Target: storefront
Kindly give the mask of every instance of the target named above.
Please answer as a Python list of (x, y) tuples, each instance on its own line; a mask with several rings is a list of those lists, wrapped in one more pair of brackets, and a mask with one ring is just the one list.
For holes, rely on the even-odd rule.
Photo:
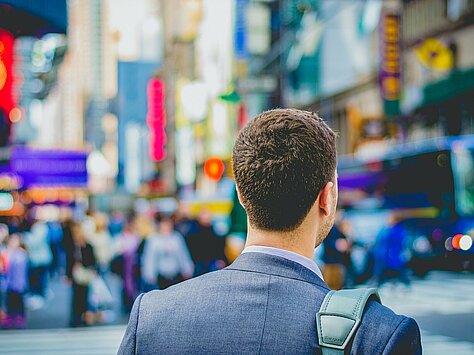
[(81, 151), (47, 150), (42, 150), (24, 147), (12, 147), (9, 152), (9, 159), (0, 164), (0, 189), (6, 203), (0, 207), (0, 215), (21, 215), (26, 208), (33, 206), (53, 205), (58, 206), (74, 206), (77, 202), (86, 204), (88, 195), (87, 190), (88, 179), (87, 166), (87, 152)]

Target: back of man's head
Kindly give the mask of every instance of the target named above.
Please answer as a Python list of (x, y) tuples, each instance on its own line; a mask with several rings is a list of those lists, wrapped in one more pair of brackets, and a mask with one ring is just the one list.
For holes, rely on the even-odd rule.
[(270, 231), (292, 231), (299, 227), (317, 199), (319, 193), (328, 182), (335, 180), (336, 160), (336, 135), (315, 113), (294, 109), (276, 109), (262, 113), (244, 127), (238, 135), (233, 151), (233, 172), (240, 195), (250, 223), (254, 228)]

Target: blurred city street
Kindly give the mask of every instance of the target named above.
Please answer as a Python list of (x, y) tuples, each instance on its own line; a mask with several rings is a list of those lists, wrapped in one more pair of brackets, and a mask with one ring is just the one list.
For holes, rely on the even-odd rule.
[[(337, 156), (336, 178), (323, 178), (337, 183), (338, 195), (334, 224), (313, 255), (329, 288), (378, 287), (383, 303), (399, 313), (414, 317), (421, 328), (425, 354), (474, 354), (474, 0), (0, 0), (0, 354), (115, 354), (137, 295), (155, 289), (162, 289), (232, 264), (248, 243), (248, 217), (236, 190), (234, 141), (245, 126), (263, 112), (277, 108), (293, 108), (311, 112), (309, 117), (319, 116), (337, 135), (334, 145)], [(296, 161), (279, 181), (291, 185), (256, 193), (265, 210), (292, 188), (311, 185), (317, 178), (308, 178), (303, 185), (290, 180), (303, 154), (294, 154)], [(291, 149), (285, 148), (267, 155), (283, 159)], [(302, 202), (293, 197), (288, 204), (288, 212)], [(259, 174), (252, 191), (265, 186)], [(282, 159), (273, 165), (284, 171)], [(252, 150), (267, 153), (267, 147)]]
[[(69, 327), (71, 294), (71, 288), (62, 280), (55, 280), (50, 283), (44, 306), (35, 310), (29, 309), (27, 312), (27, 328), (32, 329), (48, 329)], [(111, 310), (105, 313), (106, 320), (105, 321), (106, 324), (122, 324), (128, 321), (128, 316), (122, 314), (120, 307), (120, 283), (117, 277), (111, 276), (106, 279), (114, 296), (115, 301)]]
[(77, 354), (88, 354), (95, 355), (116, 354), (119, 345), (125, 330), (125, 325), (128, 320), (126, 315), (121, 316), (120, 305), (120, 287), (117, 277), (112, 276), (106, 279), (114, 295), (114, 307), (106, 314), (107, 318), (103, 325), (84, 328), (68, 329), (70, 313), (70, 287), (62, 280), (56, 280), (50, 283), (50, 287), (44, 307), (36, 310), (28, 310), (27, 315), (27, 330), (18, 330), (0, 331), (0, 354), (27, 354), (31, 353), (44, 355)]

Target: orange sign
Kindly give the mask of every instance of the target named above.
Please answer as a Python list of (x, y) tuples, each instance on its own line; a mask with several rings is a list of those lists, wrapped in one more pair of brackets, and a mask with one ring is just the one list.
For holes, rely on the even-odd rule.
[(213, 157), (206, 160), (204, 166), (204, 172), (207, 177), (211, 180), (215, 181), (219, 181), (221, 178), (225, 169), (225, 166), (222, 160), (218, 158), (214, 157)]

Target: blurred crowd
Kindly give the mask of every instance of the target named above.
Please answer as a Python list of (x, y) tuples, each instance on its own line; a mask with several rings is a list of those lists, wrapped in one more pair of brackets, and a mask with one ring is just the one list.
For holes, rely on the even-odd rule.
[[(192, 217), (185, 205), (179, 204), (174, 212), (157, 212), (151, 209), (145, 211), (125, 213), (114, 212), (109, 215), (101, 212), (88, 211), (80, 216), (74, 216), (71, 210), (64, 210), (58, 218), (45, 218), (33, 208), (22, 216), (5, 219), (0, 225), (0, 323), (2, 328), (22, 328), (26, 326), (25, 308), (34, 310), (42, 308), (52, 296), (47, 282), (58, 278), (70, 288), (70, 326), (75, 327), (106, 322), (106, 312), (111, 310), (118, 300), (110, 285), (111, 277), (120, 280), (121, 290), (121, 309), (124, 314), (129, 313), (135, 299), (140, 293), (156, 289), (163, 289), (187, 279), (224, 268), (239, 255), (243, 247), (244, 240), (216, 232), (212, 214), (207, 209), (201, 209), (196, 218)], [(331, 289), (339, 289), (366, 282), (379, 286), (390, 280), (409, 286), (407, 244), (406, 232), (394, 214), (379, 233), (373, 245), (364, 245), (357, 241), (351, 223), (339, 212), (336, 223), (323, 243), (316, 251), (315, 259), (320, 262), (324, 279)], [(361, 267), (356, 265), (360, 249), (364, 250)]]
[(52, 220), (40, 219), (33, 209), (23, 216), (10, 218), (0, 225), (0, 320), (2, 328), (25, 328), (25, 308), (36, 309), (42, 308), (50, 295), (48, 282), (55, 278), (64, 280), (71, 289), (70, 314), (70, 326), (74, 327), (104, 322), (104, 313), (116, 301), (112, 295), (109, 283), (110, 278), (119, 277), (122, 288), (122, 312), (128, 313), (139, 293), (157, 289), (163, 289), (187, 279), (226, 267), (235, 253), (226, 250), (226, 238), (216, 233), (212, 223), (212, 214), (204, 209), (193, 219), (181, 205), (174, 213), (147, 212), (139, 214), (135, 212), (107, 214), (89, 211), (80, 218), (73, 218), (72, 213), (66, 213), (58, 219)]

